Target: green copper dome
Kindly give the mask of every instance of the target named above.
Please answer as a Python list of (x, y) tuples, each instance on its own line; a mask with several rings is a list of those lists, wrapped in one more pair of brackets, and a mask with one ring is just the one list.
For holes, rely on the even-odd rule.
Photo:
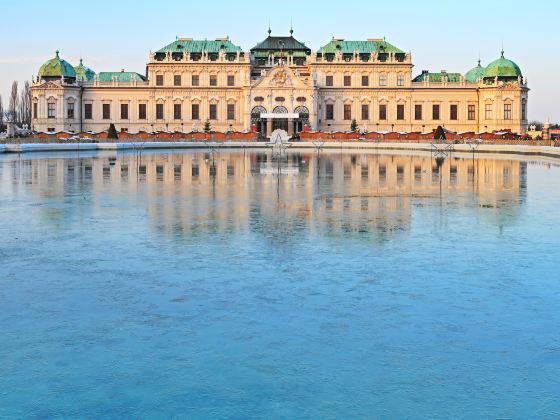
[(83, 81), (91, 81), (93, 80), (96, 73), (91, 69), (83, 65), (83, 61), (84, 60), (80, 59), (80, 63), (78, 66), (74, 67), (76, 74), (77, 79)]
[(497, 77), (500, 79), (516, 79), (521, 76), (522, 78), (522, 72), (518, 65), (512, 61), (505, 58), (502, 50), (502, 56), (497, 60), (489, 64), (484, 73), (484, 78), (493, 78)]
[(42, 65), (39, 70), (38, 75), (41, 78), (58, 78), (62, 77), (69, 78), (76, 78), (76, 72), (71, 64), (64, 60), (59, 57), (59, 51), (56, 51), (56, 55), (54, 59), (49, 60)]
[(466, 73), (466, 78), (467, 82), (473, 83), (477, 83), (479, 81), (484, 78), (485, 71), (486, 69), (485, 68), (481, 66), (481, 63), (479, 59), (478, 64), (478, 65)]

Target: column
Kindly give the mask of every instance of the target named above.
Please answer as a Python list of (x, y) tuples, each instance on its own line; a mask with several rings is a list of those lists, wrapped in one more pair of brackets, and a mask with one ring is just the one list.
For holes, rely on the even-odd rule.
[(267, 121), (267, 131), (266, 135), (269, 139), (271, 137), (272, 133), (272, 123), (273, 119), (272, 118), (268, 118)]

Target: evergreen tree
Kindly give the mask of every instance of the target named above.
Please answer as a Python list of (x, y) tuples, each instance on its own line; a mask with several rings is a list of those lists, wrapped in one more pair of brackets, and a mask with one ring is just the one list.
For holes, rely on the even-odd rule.
[(356, 119), (353, 119), (351, 123), (351, 127), (350, 128), (352, 132), (356, 132), (358, 129), (358, 125)]
[(118, 134), (116, 130), (115, 125), (112, 123), (111, 123), (108, 130), (108, 139), (118, 139)]
[(446, 137), (444, 129), (443, 130), (442, 126), (438, 126), (434, 134), (434, 139), (437, 140), (446, 140)]
[(206, 120), (205, 124), (204, 125), (204, 131), (205, 133), (209, 133), (211, 130), (211, 125), (209, 120)]

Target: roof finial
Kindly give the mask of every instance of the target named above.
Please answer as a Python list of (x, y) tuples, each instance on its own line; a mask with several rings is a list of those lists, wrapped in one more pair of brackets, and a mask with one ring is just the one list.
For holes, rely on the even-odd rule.
[(269, 20), (269, 24), (268, 33), (270, 37), (271, 34), (271, 29), (270, 18)]
[(294, 31), (293, 30), (293, 22), (291, 17), (290, 28), (290, 35), (292, 36)]
[(502, 39), (502, 45), (501, 54), (501, 58), (504, 58), (504, 43)]
[(59, 58), (59, 50), (56, 50), (56, 58)]

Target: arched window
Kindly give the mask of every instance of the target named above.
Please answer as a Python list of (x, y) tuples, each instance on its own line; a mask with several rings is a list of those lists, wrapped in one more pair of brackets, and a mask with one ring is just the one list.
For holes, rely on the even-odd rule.
[(251, 122), (254, 123), (258, 122), (261, 118), (261, 114), (266, 113), (267, 113), (267, 111), (264, 107), (260, 106), (257, 106), (253, 108), (251, 112)]
[(273, 113), (278, 114), (287, 114), (288, 112), (287, 108), (286, 108), (283, 106), (278, 106), (273, 109)]

